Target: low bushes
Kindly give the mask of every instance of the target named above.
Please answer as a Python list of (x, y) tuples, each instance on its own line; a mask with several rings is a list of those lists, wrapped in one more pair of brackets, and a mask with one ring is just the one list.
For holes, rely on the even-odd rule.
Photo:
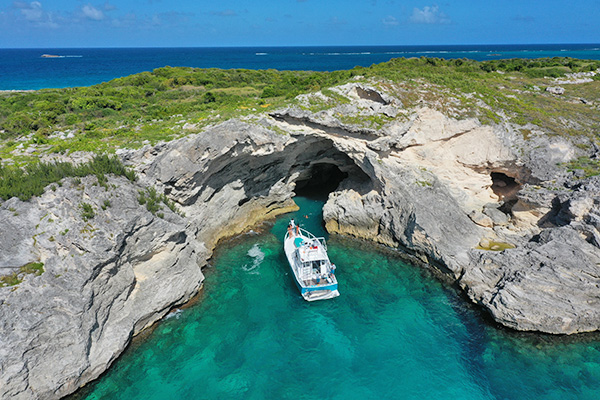
[(128, 169), (122, 164), (118, 158), (105, 155), (97, 155), (89, 162), (75, 166), (70, 163), (40, 163), (30, 164), (22, 168), (11, 166), (4, 166), (0, 165), (0, 198), (7, 200), (12, 197), (18, 197), (24, 201), (29, 200), (33, 196), (39, 196), (44, 192), (44, 188), (49, 184), (57, 182), (66, 177), (82, 177), (90, 175), (96, 175), (100, 184), (105, 184), (106, 181), (105, 174), (112, 174), (120, 176), (124, 176), (131, 181), (135, 181), (135, 176), (134, 172)]

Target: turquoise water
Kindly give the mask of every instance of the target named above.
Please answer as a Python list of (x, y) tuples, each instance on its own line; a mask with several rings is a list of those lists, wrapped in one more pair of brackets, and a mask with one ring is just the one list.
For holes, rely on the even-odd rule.
[(269, 231), (259, 234), (249, 234), (220, 246), (209, 269), (202, 294), (195, 305), (177, 312), (161, 323), (143, 340), (137, 340), (101, 379), (78, 394), (76, 398), (95, 399), (344, 399), (598, 399), (600, 395), (600, 342), (597, 336), (561, 338), (500, 330), (483, 321), (479, 313), (421, 269), (404, 263), (391, 252), (366, 245), (334, 238), (328, 241), (330, 258), (336, 263), (341, 296), (335, 299), (310, 303), (302, 299), (294, 283), (282, 250), (282, 239), (290, 216), (315, 235), (325, 234), (320, 224), (322, 202), (299, 198), (300, 211), (280, 218)]

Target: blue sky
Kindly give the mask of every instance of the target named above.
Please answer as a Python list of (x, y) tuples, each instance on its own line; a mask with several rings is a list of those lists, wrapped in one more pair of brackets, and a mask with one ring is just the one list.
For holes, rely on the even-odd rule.
[(58, 0), (13, 1), (0, 0), (0, 48), (112, 47), (294, 46), (305, 45), (385, 45), (595, 43), (600, 43), (600, 0), (594, 0), (520, 0), (475, 1), (469, 0), (439, 2), (412, 0), (259, 0), (253, 1), (231, 0), (208, 1), (194, 0), (103, 0), (96, 1)]

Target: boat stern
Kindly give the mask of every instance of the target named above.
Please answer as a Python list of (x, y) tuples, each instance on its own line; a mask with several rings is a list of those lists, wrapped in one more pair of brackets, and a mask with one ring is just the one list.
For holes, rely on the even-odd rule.
[(322, 300), (334, 298), (340, 295), (336, 283), (332, 285), (315, 287), (307, 287), (301, 288), (301, 294), (305, 300), (310, 301)]

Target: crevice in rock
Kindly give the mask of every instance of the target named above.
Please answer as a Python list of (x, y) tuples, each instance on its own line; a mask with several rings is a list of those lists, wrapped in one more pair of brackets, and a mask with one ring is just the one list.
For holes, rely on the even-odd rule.
[(517, 192), (521, 189), (522, 185), (513, 177), (501, 172), (491, 172), (491, 178), (493, 183), (491, 187), (492, 191), (503, 201), (507, 204), (516, 202), (517, 198)]
[(549, 212), (545, 215), (538, 221), (537, 225), (542, 228), (549, 228), (559, 226), (564, 226), (570, 224), (570, 219), (564, 219), (563, 216), (565, 216), (561, 212), (563, 208), (563, 205), (558, 197), (555, 197), (552, 201), (552, 206)]
[(330, 126), (317, 122), (306, 116), (299, 117), (284, 113), (271, 113), (270, 116), (276, 120), (282, 122), (295, 126), (304, 126), (311, 129), (322, 131), (328, 135), (346, 137), (371, 141), (371, 140), (375, 140), (381, 137), (376, 130), (367, 128), (360, 128), (352, 126)]
[(379, 103), (384, 105), (388, 105), (389, 104), (381, 95), (381, 94), (374, 90), (366, 88), (362, 88), (357, 86), (356, 89), (356, 93), (361, 99), (368, 100)]
[(518, 201), (518, 200), (519, 199), (515, 198), (504, 202), (498, 209), (500, 211), (507, 215), (511, 216), (511, 211), (513, 207)]

